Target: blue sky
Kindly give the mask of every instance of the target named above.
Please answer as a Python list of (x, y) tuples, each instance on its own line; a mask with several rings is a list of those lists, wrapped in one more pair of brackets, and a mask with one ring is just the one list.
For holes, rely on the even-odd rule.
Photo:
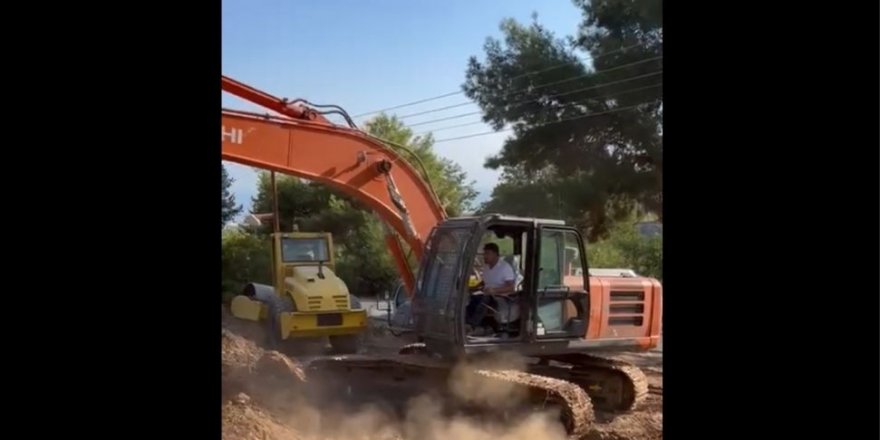
[[(468, 58), (473, 54), (482, 59), (482, 47), (487, 37), (500, 35), (498, 25), (503, 18), (510, 17), (529, 23), (532, 12), (537, 12), (539, 21), (559, 36), (573, 34), (582, 16), (569, 0), (450, 0), (440, 1), (384, 0), (363, 1), (349, 0), (300, 1), (290, 0), (222, 0), (222, 70), (224, 74), (275, 95), (290, 98), (304, 98), (316, 103), (340, 105), (354, 115), (460, 90)], [(494, 134), (435, 144), (436, 153), (460, 164), (481, 193), (479, 201), (487, 199), (498, 178), (499, 172), (482, 168), (485, 158), (498, 152), (507, 133)], [(232, 189), (237, 201), (247, 209), (256, 190), (256, 172), (248, 167), (226, 163), (226, 167), (235, 181)], [(390, 113), (403, 115), (468, 101), (463, 94), (395, 110)], [(475, 104), (404, 119), (405, 123), (412, 124), (480, 110)], [(435, 140), (490, 131), (488, 125), (480, 124), (435, 132)], [(415, 133), (481, 120), (479, 115), (412, 127)], [(254, 105), (223, 93), (223, 107), (256, 111)], [(360, 124), (369, 117), (354, 118)]]

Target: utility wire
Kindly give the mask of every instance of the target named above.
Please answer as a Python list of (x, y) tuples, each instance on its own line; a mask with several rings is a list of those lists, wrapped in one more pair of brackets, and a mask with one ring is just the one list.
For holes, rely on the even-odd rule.
[[(356, 118), (377, 113), (384, 112), (427, 102), (451, 96), (459, 95), (465, 93), (462, 91), (455, 91), (440, 95), (411, 102), (359, 114), (354, 116)], [(511, 79), (511, 81), (533, 74), (540, 73), (571, 65), (570, 63), (562, 63), (557, 65), (534, 71), (526, 72)], [(628, 46), (624, 46), (620, 48), (606, 52), (591, 58), (593, 61), (599, 58), (616, 53), (625, 51), (632, 48), (642, 46), (639, 44), (635, 44)]]
[[(662, 70), (619, 80), (594, 85), (574, 90), (522, 101), (511, 103), (511, 107), (536, 102), (540, 100), (559, 97), (604, 87), (662, 74)], [(409, 128), (417, 126), (423, 125), (470, 116), (481, 114), (483, 111), (476, 111), (435, 119), (407, 125)]]
[[(606, 99), (612, 96), (622, 95), (639, 91), (660, 87), (663, 85), (661, 84), (655, 84), (649, 86), (641, 87), (619, 92), (615, 92), (605, 95), (567, 103), (567, 105), (580, 104), (593, 100), (597, 100)], [(476, 121), (438, 128), (436, 129), (429, 130), (415, 134), (414, 136), (421, 136), (439, 131), (485, 123), (483, 120)]]
[[(555, 121), (530, 125), (529, 128), (536, 128), (574, 120), (583, 119), (589, 117), (625, 111), (634, 109), (642, 105), (650, 103), (651, 102), (643, 102), (643, 103), (612, 109), (607, 111), (597, 112), (570, 118), (566, 118)], [(470, 138), (492, 134), (511, 131), (515, 128), (513, 127), (512, 127), (495, 131), (490, 131), (455, 137), (441, 139), (434, 141), (435, 145), (437, 143)]]
[[(500, 98), (506, 98), (510, 96), (527, 90), (531, 91), (545, 87), (569, 82), (599, 74), (621, 69), (661, 59), (664, 57), (662, 55), (654, 57), (598, 71), (591, 72), (573, 77), (534, 86), (526, 87), (503, 94)], [(403, 119), (436, 112), (468, 105), (477, 104), (472, 101), (468, 101), (443, 107), (432, 109), (410, 114), (399, 116), (398, 119)]]

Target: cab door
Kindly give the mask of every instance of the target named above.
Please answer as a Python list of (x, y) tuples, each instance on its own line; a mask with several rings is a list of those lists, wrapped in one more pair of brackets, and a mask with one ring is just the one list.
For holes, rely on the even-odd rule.
[[(542, 226), (538, 228), (537, 254), (535, 260), (535, 299), (533, 312), (535, 317), (533, 333), (536, 339), (582, 338), (586, 332), (589, 306), (588, 281), (588, 273), (582, 236), (575, 228), (561, 226)], [(575, 310), (574, 315), (568, 310)]]
[(420, 336), (424, 338), (426, 343), (436, 343), (448, 347), (457, 343), (460, 338), (457, 321), (465, 279), (464, 275), (464, 264), (474, 228), (473, 223), (458, 223), (451, 225), (444, 225), (435, 228), (430, 235), (416, 282), (415, 295), (412, 305), (416, 328)]

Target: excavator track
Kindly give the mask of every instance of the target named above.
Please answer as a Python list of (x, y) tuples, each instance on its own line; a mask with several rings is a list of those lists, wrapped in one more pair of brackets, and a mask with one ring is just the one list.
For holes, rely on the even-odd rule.
[[(334, 375), (328, 382), (339, 386), (344, 383), (369, 388), (375, 394), (399, 397), (404, 391), (392, 392), (389, 388), (408, 383), (401, 390), (407, 389), (411, 393), (436, 393), (450, 398), (449, 381), (454, 369), (450, 363), (412, 352), (419, 352), (423, 347), (413, 344), (402, 351), (414, 354), (380, 357), (358, 355), (322, 358), (313, 360), (307, 367), (307, 376), (320, 375)], [(487, 380), (516, 385), (527, 395), (531, 407), (557, 407), (561, 409), (560, 418), (570, 440), (580, 439), (590, 431), (594, 417), (590, 396), (580, 386), (560, 379), (533, 374), (525, 371), (488, 369), (476, 367), (458, 371), (458, 373), (477, 375), (480, 384), (485, 384)], [(473, 408), (474, 412), (490, 412), (498, 410), (487, 407)], [(465, 406), (474, 407), (474, 402), (465, 402), (453, 396), (453, 401), (461, 401)], [(339, 380), (341, 374), (349, 375), (348, 380)]]
[(645, 401), (649, 394), (649, 388), (647, 376), (637, 367), (626, 362), (583, 354), (569, 354), (543, 358), (549, 361), (555, 361), (564, 365), (559, 366), (550, 364), (546, 362), (530, 365), (529, 371), (536, 374), (552, 377), (574, 383), (584, 389), (590, 396), (596, 410), (610, 412), (624, 412), (634, 410)]
[(531, 392), (532, 396), (540, 398), (543, 393), (544, 402), (558, 405), (562, 408), (561, 419), (570, 440), (580, 439), (588, 433), (594, 420), (594, 414), (590, 398), (584, 390), (578, 386), (567, 381), (541, 376), (518, 370), (496, 370), (476, 369), (473, 373), (487, 379), (511, 383), (527, 388)]

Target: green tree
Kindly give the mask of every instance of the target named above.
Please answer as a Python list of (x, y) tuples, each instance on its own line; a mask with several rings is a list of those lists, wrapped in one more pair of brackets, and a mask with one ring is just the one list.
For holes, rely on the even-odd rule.
[(221, 228), (236, 217), (238, 214), (242, 212), (242, 206), (236, 203), (234, 195), (231, 193), (230, 188), (234, 180), (229, 176), (225, 166), (221, 164), (221, 185), (222, 193), (221, 216)]
[(618, 222), (610, 229), (608, 238), (592, 244), (588, 246), (588, 262), (591, 267), (622, 268), (631, 268), (641, 275), (650, 276), (662, 281), (663, 276), (662, 253), (662, 235), (646, 237), (639, 234), (635, 225), (635, 217), (631, 216), (626, 219)]
[[(279, 226), (282, 231), (292, 231), (294, 223), (298, 224), (300, 228), (305, 228), (302, 222), (307, 221), (322, 212), (328, 205), (333, 194), (330, 189), (322, 185), (308, 182), (304, 180), (280, 174), (276, 174), (277, 193), (279, 201), (278, 205), (280, 222)], [(252, 212), (257, 213), (268, 213), (273, 212), (273, 196), (270, 173), (262, 171), (258, 174), (257, 193), (252, 199)]]
[[(484, 111), (484, 120), (496, 129), (510, 128), (513, 134), (505, 142), (500, 153), (487, 161), (486, 167), (505, 170), (504, 176), (486, 208), (515, 212), (527, 200), (535, 202), (540, 210), (553, 211), (577, 222), (587, 230), (592, 240), (607, 235), (609, 227), (637, 204), (659, 214), (662, 188), (662, 26), (659, 0), (574, 0), (585, 16), (577, 34), (566, 39), (559, 39), (538, 23), (536, 15), (529, 26), (510, 19), (502, 21), (503, 41), (489, 38), (484, 46), (485, 61), (470, 58), (463, 90)], [(588, 53), (593, 60), (593, 68), (581, 60)]]
[(608, 234), (608, 229), (614, 222), (622, 220), (638, 208), (638, 204), (633, 200), (617, 194), (607, 194), (597, 183), (596, 174), (581, 172), (565, 175), (559, 174), (554, 166), (547, 166), (535, 172), (525, 172), (522, 164), (510, 167), (505, 167), (500, 180), (493, 190), (490, 199), (481, 206), (480, 212), (501, 212), (515, 215), (554, 218), (558, 218), (577, 226), (586, 232), (590, 240), (596, 240)]
[(272, 284), (271, 275), (271, 252), (267, 237), (234, 230), (224, 230), (222, 234), (221, 257), (221, 286), (224, 299), (228, 299), (233, 295), (240, 294), (245, 284), (251, 282), (256, 282), (266, 284)]

